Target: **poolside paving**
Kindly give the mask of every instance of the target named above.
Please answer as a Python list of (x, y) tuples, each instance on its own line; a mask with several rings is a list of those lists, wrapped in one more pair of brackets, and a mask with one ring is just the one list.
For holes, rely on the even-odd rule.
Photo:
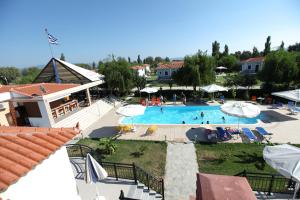
[(195, 197), (196, 191), (196, 175), (198, 172), (198, 166), (196, 158), (195, 148), (193, 143), (176, 143), (168, 142), (167, 151), (166, 165), (165, 184), (165, 200), (188, 200), (192, 197)]

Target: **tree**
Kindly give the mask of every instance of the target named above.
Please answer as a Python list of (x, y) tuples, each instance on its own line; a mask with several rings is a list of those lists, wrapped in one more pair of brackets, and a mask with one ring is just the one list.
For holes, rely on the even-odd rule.
[(216, 41), (215, 40), (212, 44), (212, 56), (216, 58), (217, 60), (219, 58), (220, 54), (220, 44)]
[(189, 86), (189, 85), (193, 86), (194, 90), (197, 88), (195, 87), (201, 84), (208, 84), (214, 81), (215, 79), (215, 75), (214, 68), (216, 63), (214, 58), (210, 56), (208, 56), (200, 51), (198, 53), (192, 56), (186, 56), (184, 60), (184, 67), (180, 68), (177, 72), (174, 73), (172, 77), (177, 84), (180, 85)]
[(232, 74), (234, 75), (227, 74), (225, 78), (225, 86), (230, 87), (232, 87), (232, 95), (235, 100), (236, 94), (237, 87), (240, 85), (241, 79), (241, 75), (239, 74)]
[(245, 99), (249, 99), (249, 90), (253, 85), (257, 84), (257, 80), (255, 75), (245, 74), (244, 76), (243, 74), (239, 80), (239, 84), (242, 86), (246, 87), (248, 89), (245, 92)]
[(237, 59), (241, 60), (241, 58), (240, 58), (242, 53), (240, 52), (242, 51), (236, 51), (234, 54), (234, 55)]
[(1, 80), (3, 84), (9, 84), (13, 82), (19, 77), (20, 77), (20, 72), (18, 68), (14, 67), (0, 67), (0, 74)]
[(141, 61), (140, 55), (138, 55), (137, 62), (138, 64), (142, 64), (142, 59)]
[(37, 67), (28, 67), (30, 68), (25, 68), (21, 71), (22, 77), (15, 82), (18, 84), (28, 84), (33, 82), (34, 80), (38, 75), (41, 71), (41, 69)]
[(227, 44), (225, 44), (224, 49), (223, 56), (228, 56), (229, 54), (229, 49)]
[(252, 57), (252, 52), (248, 51), (243, 51), (240, 56), (240, 60), (245, 60)]
[(83, 68), (90, 70), (93, 68), (88, 64), (84, 63), (76, 63), (78, 64), (74, 64), (76, 65)]
[(260, 55), (258, 50), (254, 45), (252, 53), (252, 57), (259, 57)]
[(145, 64), (149, 64), (152, 65), (154, 61), (153, 57), (149, 56), (145, 58)]
[(290, 52), (295, 51), (300, 52), (300, 43), (295, 43), (294, 45), (290, 45), (288, 48), (289, 53)]
[(114, 139), (110, 137), (111, 138), (100, 138), (99, 141), (99, 145), (104, 147), (103, 148), (103, 149), (106, 153), (111, 154), (115, 152), (117, 148), (117, 146), (114, 142)]
[(173, 84), (173, 80), (169, 80), (168, 83), (170, 90), (172, 89)]
[(272, 37), (268, 36), (265, 44), (265, 47), (263, 55), (265, 56), (271, 52), (271, 38)]
[(96, 68), (96, 63), (94, 61), (92, 64), (92, 69), (95, 70)]
[(160, 57), (155, 57), (154, 61), (155, 63), (159, 63), (163, 61), (164, 60)]
[(61, 53), (60, 60), (65, 61), (65, 57), (63, 53)]
[(280, 50), (284, 50), (284, 42), (282, 40), (280, 47), (279, 48)]
[(166, 57), (165, 60), (165, 62), (170, 62), (170, 61), (169, 57)]
[(284, 84), (288, 87), (293, 82), (297, 81), (297, 75), (299, 72), (299, 68), (297, 67), (296, 54), (290, 53), (282, 50), (278, 50), (280, 51), (272, 52), (267, 55), (264, 62), (264, 66), (262, 70), (259, 74), (259, 78), (267, 84)]
[(138, 71), (136, 70), (133, 71), (134, 75), (133, 78), (133, 82), (135, 86), (138, 90), (139, 93), (140, 91), (140, 90), (144, 88), (146, 84), (146, 78), (142, 76), (139, 76)]
[(224, 56), (218, 61), (218, 65), (221, 66), (227, 67), (228, 72), (237, 71), (241, 70), (239, 68), (238, 61), (235, 56), (231, 55), (226, 55), (228, 56)]
[(131, 63), (131, 60), (129, 56), (128, 59), (128, 63)]

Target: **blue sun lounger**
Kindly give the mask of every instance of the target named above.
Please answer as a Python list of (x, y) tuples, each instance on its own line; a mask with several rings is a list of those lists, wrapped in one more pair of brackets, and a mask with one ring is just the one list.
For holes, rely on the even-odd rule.
[(248, 128), (242, 128), (242, 131), (245, 136), (251, 141), (258, 141), (257, 137), (256, 137), (252, 131)]
[(272, 134), (268, 132), (262, 127), (256, 127), (256, 131), (262, 136), (270, 135)]
[(217, 132), (217, 136), (219, 139), (224, 141), (225, 140), (231, 139), (230, 138), (230, 134), (229, 134), (221, 127), (216, 127)]

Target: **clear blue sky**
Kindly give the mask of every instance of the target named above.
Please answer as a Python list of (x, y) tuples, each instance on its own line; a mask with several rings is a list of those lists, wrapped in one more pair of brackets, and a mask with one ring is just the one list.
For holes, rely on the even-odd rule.
[(139, 53), (142, 58), (146, 56), (179, 57), (195, 53), (198, 49), (211, 51), (211, 43), (215, 40), (220, 41), (222, 50), (227, 43), (231, 52), (238, 50), (252, 50), (253, 46), (257, 46), (262, 51), (267, 36), (271, 35), (272, 47), (279, 46), (282, 40), (288, 45), (300, 41), (300, 1), (296, 0), (228, 0), (224, 1), (178, 0), (92, 0), (85, 1), (81, 0), (0, 0), (0, 66), (12, 66), (23, 67), (40, 64), (46, 64), (50, 57), (49, 49), (44, 30), (47, 26), (50, 33), (59, 39), (61, 45), (53, 47), (56, 58), (63, 52), (68, 62), (97, 62), (112, 53), (117, 56), (130, 57), (135, 60)]

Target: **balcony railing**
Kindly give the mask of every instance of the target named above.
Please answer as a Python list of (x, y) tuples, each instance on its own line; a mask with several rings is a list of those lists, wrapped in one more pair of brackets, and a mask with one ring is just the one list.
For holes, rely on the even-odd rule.
[(52, 109), (51, 110), (53, 118), (56, 119), (67, 114), (67, 113), (71, 112), (76, 109), (78, 109), (78, 107), (79, 105), (77, 100), (72, 100), (72, 101), (62, 104), (59, 106)]

